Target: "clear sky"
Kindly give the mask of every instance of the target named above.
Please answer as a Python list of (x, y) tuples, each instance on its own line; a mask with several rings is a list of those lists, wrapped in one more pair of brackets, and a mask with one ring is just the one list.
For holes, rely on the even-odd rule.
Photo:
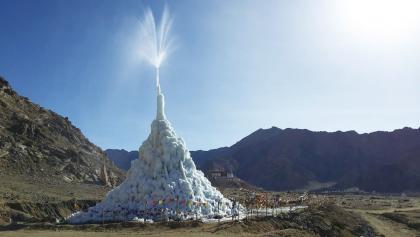
[[(214, 148), (231, 145), (257, 129), (275, 126), (282, 128), (302, 128), (319, 131), (354, 130), (362, 132), (420, 126), (420, 1), (398, 0), (288, 1), (228, 0), (200, 1), (192, 0), (178, 1), (172, 0), (167, 3), (174, 17), (173, 34), (176, 38), (176, 51), (163, 63), (161, 71), (161, 84), (166, 97), (166, 114), (179, 135), (183, 137), (190, 150)], [(155, 103), (154, 72), (152, 67), (139, 62), (135, 51), (140, 43), (137, 38), (139, 22), (145, 7), (150, 7), (157, 15), (161, 14), (165, 1), (45, 0), (34, 1), (12, 0), (0, 0), (0, 72), (20, 94), (43, 106), (66, 116), (93, 142), (105, 149), (112, 148), (137, 149), (149, 133), (151, 122), (155, 115)]]

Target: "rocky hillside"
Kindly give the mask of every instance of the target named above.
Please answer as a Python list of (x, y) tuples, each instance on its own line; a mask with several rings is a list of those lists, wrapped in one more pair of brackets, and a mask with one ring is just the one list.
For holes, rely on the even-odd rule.
[(68, 118), (63, 117), (50, 110), (44, 108), (31, 102), (28, 98), (18, 95), (4, 78), (0, 78), (0, 175), (32, 177), (38, 180), (60, 180), (69, 183), (82, 183), (114, 185), (120, 182), (124, 176), (123, 172), (112, 164), (103, 151), (88, 140), (79, 129), (72, 125)]

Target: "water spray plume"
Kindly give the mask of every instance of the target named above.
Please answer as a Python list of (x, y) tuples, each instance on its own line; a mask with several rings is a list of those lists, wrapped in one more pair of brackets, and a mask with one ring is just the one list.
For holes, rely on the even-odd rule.
[(142, 59), (146, 61), (152, 65), (156, 68), (156, 85), (159, 93), (160, 92), (159, 71), (161, 65), (168, 55), (172, 44), (172, 40), (170, 37), (170, 30), (172, 25), (172, 21), (167, 7), (165, 7), (160, 21), (158, 25), (152, 12), (150, 8), (145, 10), (144, 17), (140, 23), (140, 55)]

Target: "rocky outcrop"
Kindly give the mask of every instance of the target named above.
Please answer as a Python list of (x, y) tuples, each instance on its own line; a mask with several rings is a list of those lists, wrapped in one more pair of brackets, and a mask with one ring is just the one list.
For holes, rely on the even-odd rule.
[(102, 167), (100, 177), (100, 181), (101, 181), (103, 185), (110, 187), (114, 186), (113, 185), (113, 183), (111, 183), (111, 179), (109, 177), (108, 172), (106, 168), (105, 163)]

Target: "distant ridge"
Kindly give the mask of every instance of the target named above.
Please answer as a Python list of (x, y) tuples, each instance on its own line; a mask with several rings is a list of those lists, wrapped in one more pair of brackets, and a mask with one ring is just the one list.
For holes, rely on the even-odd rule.
[(105, 151), (110, 160), (118, 167), (123, 170), (128, 171), (128, 170), (131, 166), (131, 161), (138, 158), (138, 151), (133, 151), (129, 152), (123, 149), (107, 149)]
[(389, 193), (410, 192), (420, 192), (420, 130), (407, 127), (388, 132), (380, 131), (360, 134), (354, 131), (321, 132), (315, 132), (305, 129), (282, 129), (273, 127), (268, 129), (259, 129), (230, 147), (225, 147), (207, 151), (193, 151), (191, 154), (197, 166), (204, 171), (217, 168), (232, 170), (236, 176), (253, 185), (267, 189), (277, 190), (313, 189), (322, 188), (339, 189), (356, 188), (366, 191), (373, 191)]

